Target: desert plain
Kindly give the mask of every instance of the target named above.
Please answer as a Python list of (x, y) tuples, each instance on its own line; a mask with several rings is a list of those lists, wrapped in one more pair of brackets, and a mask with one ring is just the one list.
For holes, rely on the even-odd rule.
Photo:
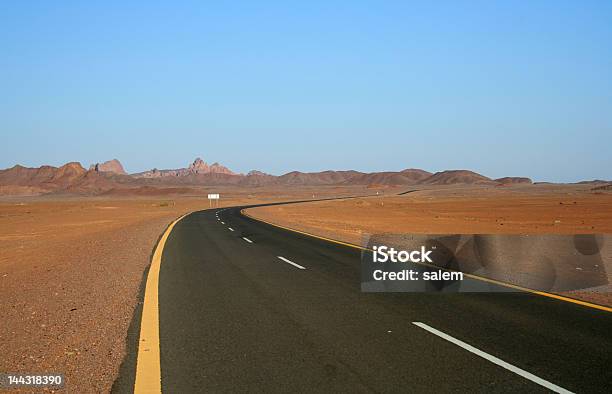
[(593, 191), (590, 185), (518, 185), (502, 187), (470, 186), (439, 187), (408, 190), (386, 190), (378, 195), (360, 198), (252, 208), (247, 211), (255, 217), (304, 231), (324, 235), (347, 242), (359, 244), (364, 233), (390, 233), (459, 234), (573, 234), (612, 233), (612, 193)]

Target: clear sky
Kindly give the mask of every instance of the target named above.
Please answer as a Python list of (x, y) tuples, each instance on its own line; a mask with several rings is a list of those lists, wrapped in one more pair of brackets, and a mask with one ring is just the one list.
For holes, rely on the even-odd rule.
[(276, 174), (297, 170), (354, 169), (364, 171), (397, 170), (414, 167), (430, 170), (471, 169), (491, 177), (530, 176), (536, 180), (565, 181), (612, 177), (612, 2), (604, 1), (344, 1), (147, 2), (7, 1), (0, 8), (0, 169), (19, 163), (28, 166), (79, 161), (84, 165), (117, 157), (130, 173), (148, 169), (184, 167), (198, 155), (208, 162), (219, 161), (238, 172), (257, 169)]

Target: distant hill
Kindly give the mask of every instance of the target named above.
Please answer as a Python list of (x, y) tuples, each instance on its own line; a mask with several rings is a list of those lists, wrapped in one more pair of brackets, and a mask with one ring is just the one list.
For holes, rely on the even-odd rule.
[(256, 170), (252, 170), (247, 173), (247, 176), (272, 176), (269, 174), (265, 173), (261, 171)]
[(464, 184), (495, 184), (495, 181), (489, 178), (469, 170), (448, 170), (446, 171), (438, 172), (429, 177), (422, 180), (419, 184), (432, 185), (441, 185)]
[(329, 171), (306, 173), (295, 171), (279, 176), (275, 181), (276, 184), (285, 185), (325, 185), (340, 184), (345, 182), (353, 177), (362, 173), (355, 171), (333, 171), (329, 170)]
[(596, 191), (612, 191), (612, 183), (607, 183), (609, 184), (606, 184), (592, 188), (591, 190)]
[(208, 164), (198, 157), (188, 167), (170, 170), (153, 170), (127, 176), (121, 164), (117, 159), (92, 165), (89, 170), (85, 170), (79, 163), (71, 162), (60, 167), (44, 166), (37, 168), (28, 168), (18, 165), (5, 170), (0, 170), (0, 195), (78, 194), (85, 195), (143, 195), (199, 193), (202, 186), (228, 186), (251, 187), (273, 186), (280, 187), (309, 186), (363, 186), (369, 188), (386, 188), (394, 186), (425, 185), (453, 185), (458, 184), (480, 185), (529, 184), (532, 180), (522, 177), (507, 177), (494, 180), (469, 170), (453, 170), (438, 172), (434, 174), (420, 169), (408, 169), (401, 171), (389, 171), (366, 173), (351, 170), (343, 171), (300, 172), (294, 171), (278, 176), (268, 174), (254, 170), (245, 175), (235, 173), (219, 163)]
[[(118, 182), (114, 181), (110, 172), (108, 177), (103, 173), (92, 170), (88, 171), (83, 168), (80, 163), (72, 162), (59, 167), (47, 166), (42, 166), (38, 168), (28, 168), (17, 165), (11, 168), (4, 170), (0, 170), (0, 182), (3, 194), (24, 195), (34, 195), (51, 193), (64, 191), (70, 193), (94, 193), (100, 190), (106, 190), (110, 188)], [(127, 176), (123, 176), (125, 182), (130, 182), (131, 178)]]
[[(417, 183), (421, 180), (431, 175), (431, 174), (425, 171), (419, 170), (417, 171), (423, 171), (418, 173), (412, 172), (379, 172), (356, 175), (345, 181), (346, 184), (355, 185), (412, 185)], [(415, 169), (410, 171), (416, 171)]]
[(409, 178), (414, 180), (417, 181), (421, 181), (431, 176), (433, 174), (432, 173), (421, 169), (417, 169), (411, 168), (410, 169), (406, 169), (401, 171), (401, 173)]
[(611, 181), (602, 180), (598, 179), (594, 179), (596, 180), (592, 180), (576, 182), (576, 184), (583, 184), (600, 185), (605, 185), (611, 183)]
[(533, 182), (530, 178), (524, 177), (505, 177), (501, 178), (495, 179), (495, 182), (497, 182), (503, 185), (510, 184), (532, 184)]
[(242, 186), (263, 186), (273, 184), (277, 177), (257, 170), (252, 170), (244, 177), (238, 182)]
[(0, 183), (4, 184), (23, 185), (38, 185), (52, 188), (57, 184), (64, 184), (86, 172), (86, 170), (78, 163), (70, 162), (59, 168), (45, 165), (38, 168), (29, 168), (18, 165), (5, 170), (0, 170)]

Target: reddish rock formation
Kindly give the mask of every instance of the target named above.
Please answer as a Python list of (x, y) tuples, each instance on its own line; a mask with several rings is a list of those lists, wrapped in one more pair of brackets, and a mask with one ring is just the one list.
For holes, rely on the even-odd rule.
[(125, 175), (127, 174), (119, 160), (115, 159), (101, 163), (92, 164), (89, 169), (99, 172), (107, 172)]
[(214, 163), (210, 166), (200, 158), (196, 158), (187, 168), (172, 169), (164, 170), (159, 170), (155, 168), (149, 171), (146, 171), (141, 173), (133, 174), (134, 177), (141, 178), (156, 178), (172, 176), (175, 177), (182, 177), (191, 175), (210, 174), (212, 173), (219, 174), (236, 175), (232, 171), (218, 163)]

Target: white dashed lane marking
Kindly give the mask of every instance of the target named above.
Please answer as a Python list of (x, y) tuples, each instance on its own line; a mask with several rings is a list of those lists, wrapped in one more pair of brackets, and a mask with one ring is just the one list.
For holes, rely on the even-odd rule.
[(285, 262), (298, 268), (299, 269), (305, 270), (306, 268), (287, 259), (281, 256), (277, 256), (279, 259)]
[(421, 322), (413, 322), (413, 324), (464, 349), (489, 361), (518, 375), (557, 393), (573, 393), (565, 389), (515, 366), (508, 363), (498, 358), (476, 348), (462, 341), (440, 331)]

